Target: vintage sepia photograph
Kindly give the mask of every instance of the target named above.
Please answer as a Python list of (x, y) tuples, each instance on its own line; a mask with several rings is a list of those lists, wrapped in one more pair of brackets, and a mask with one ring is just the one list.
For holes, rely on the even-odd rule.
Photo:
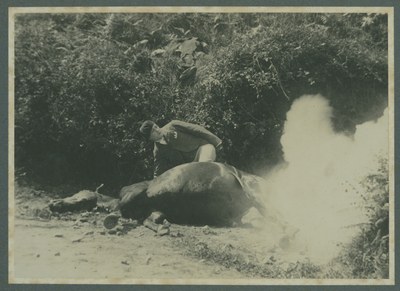
[(230, 285), (394, 285), (394, 10), (390, 7), (105, 7), (33, 8), (9, 8), (9, 284), (197, 284)]

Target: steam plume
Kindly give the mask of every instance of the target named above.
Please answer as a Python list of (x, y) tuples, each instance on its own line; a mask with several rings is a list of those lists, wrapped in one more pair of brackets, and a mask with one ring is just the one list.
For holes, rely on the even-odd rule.
[(295, 241), (302, 242), (307, 249), (310, 257), (321, 262), (334, 257), (337, 253), (339, 244), (346, 242), (355, 235), (357, 228), (352, 226), (366, 221), (365, 211), (362, 207), (362, 190), (360, 184), (361, 179), (378, 168), (378, 155), (387, 155), (388, 141), (388, 124), (387, 109), (379, 121), (371, 121), (357, 126), (355, 135), (351, 137), (335, 132), (332, 126), (331, 119), (333, 112), (327, 100), (319, 95), (306, 95), (295, 101), (287, 115), (283, 136), (281, 138), (286, 164), (272, 171), (267, 177), (270, 201), (283, 215), (289, 223), (301, 229)]

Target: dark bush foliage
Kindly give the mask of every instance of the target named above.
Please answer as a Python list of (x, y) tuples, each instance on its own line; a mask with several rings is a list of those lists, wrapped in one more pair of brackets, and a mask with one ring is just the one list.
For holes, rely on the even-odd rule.
[(366, 177), (363, 183), (365, 191), (363, 195), (365, 206), (368, 210), (369, 224), (363, 228), (361, 234), (355, 237), (349, 245), (345, 247), (342, 253), (339, 257), (343, 264), (348, 265), (352, 273), (355, 278), (389, 278), (389, 197), (388, 162), (386, 158), (382, 158), (380, 168), (377, 172)]
[(304, 94), (320, 93), (328, 97), (335, 110), (335, 125), (338, 130), (353, 130), (356, 124), (380, 115), (387, 102), (387, 19), (386, 15), (348, 14), (72, 14), (30, 14), (17, 16), (15, 51), (15, 84), (16, 166), (31, 177), (46, 183), (77, 183), (93, 187), (105, 182), (109, 190), (152, 177), (152, 146), (139, 137), (138, 128), (142, 120), (151, 119), (162, 125), (175, 118), (202, 124), (224, 139), (224, 149), (220, 154), (221, 159), (242, 169), (257, 173), (276, 163), (282, 158), (279, 140), (281, 136), (286, 113), (294, 99)]

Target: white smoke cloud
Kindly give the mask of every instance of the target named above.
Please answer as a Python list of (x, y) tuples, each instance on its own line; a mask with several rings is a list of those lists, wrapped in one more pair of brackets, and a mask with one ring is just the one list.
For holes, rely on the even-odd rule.
[(266, 178), (268, 182), (267, 191), (270, 203), (282, 213), (289, 223), (301, 229), (295, 239), (308, 249), (308, 255), (313, 261), (325, 262), (335, 256), (339, 250), (338, 244), (347, 242), (355, 235), (357, 228), (352, 226), (366, 221), (365, 211), (362, 207), (362, 189), (359, 183), (365, 176), (378, 169), (378, 155), (388, 155), (388, 115), (386, 110), (383, 116), (377, 121), (371, 121), (357, 126), (355, 136), (348, 136), (335, 132), (332, 126), (331, 118), (333, 113), (328, 101), (320, 95), (306, 95), (295, 101), (287, 115), (283, 136), (281, 138), (286, 164), (272, 171)]

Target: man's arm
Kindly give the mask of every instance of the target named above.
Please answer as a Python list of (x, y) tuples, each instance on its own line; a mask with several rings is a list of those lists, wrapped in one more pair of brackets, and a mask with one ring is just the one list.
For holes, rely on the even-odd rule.
[(157, 146), (158, 145), (154, 145), (153, 155), (154, 157), (154, 169), (153, 178), (155, 178), (163, 173), (168, 169), (167, 162), (165, 158), (162, 154)]
[(181, 121), (175, 120), (170, 122), (170, 124), (176, 128), (176, 129), (189, 134), (205, 139), (216, 147), (218, 147), (222, 144), (222, 140), (218, 137), (203, 127), (199, 125), (189, 123)]

